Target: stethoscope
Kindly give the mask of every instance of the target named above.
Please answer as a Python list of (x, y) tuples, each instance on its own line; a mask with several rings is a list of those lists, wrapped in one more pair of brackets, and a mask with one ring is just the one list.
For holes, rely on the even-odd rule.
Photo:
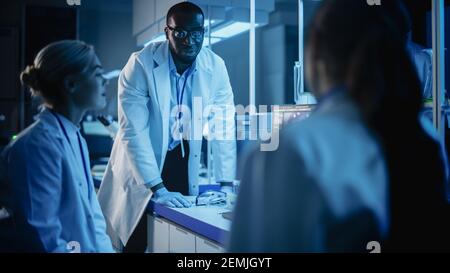
[[(79, 132), (77, 132), (77, 137), (81, 155), (83, 168), (88, 188), (88, 195), (89, 201), (91, 198), (91, 188), (89, 176), (86, 166), (85, 157), (81, 141), (79, 134)], [(75, 151), (72, 145), (67, 132), (62, 122), (56, 113), (54, 113), (51, 109), (50, 111), (57, 120), (60, 127), (69, 145), (70, 146), (75, 158), (77, 158)]]

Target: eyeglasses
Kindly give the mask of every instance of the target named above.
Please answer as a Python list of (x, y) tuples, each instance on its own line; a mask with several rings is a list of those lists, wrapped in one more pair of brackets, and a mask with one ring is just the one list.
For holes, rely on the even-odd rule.
[(185, 39), (189, 35), (195, 40), (199, 41), (203, 38), (204, 32), (205, 31), (204, 28), (202, 28), (198, 30), (189, 31), (179, 28), (175, 28), (168, 26), (166, 27), (173, 32), (175, 38), (180, 39)]

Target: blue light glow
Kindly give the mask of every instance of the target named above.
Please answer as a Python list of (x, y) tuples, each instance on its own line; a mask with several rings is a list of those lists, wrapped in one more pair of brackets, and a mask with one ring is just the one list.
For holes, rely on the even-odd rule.
[[(229, 38), (249, 30), (251, 25), (250, 23), (246, 22), (234, 22), (230, 24), (220, 28), (212, 32), (211, 36), (220, 38), (224, 39)], [(255, 23), (255, 27), (259, 26)]]

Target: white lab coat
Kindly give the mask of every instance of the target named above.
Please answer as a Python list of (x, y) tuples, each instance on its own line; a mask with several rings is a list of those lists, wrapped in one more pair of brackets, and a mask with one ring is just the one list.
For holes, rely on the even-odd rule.
[[(161, 174), (169, 143), (169, 125), (171, 89), (170, 82), (168, 41), (152, 44), (140, 51), (132, 54), (128, 62), (120, 74), (118, 91), (119, 103), (118, 113), (120, 128), (114, 143), (110, 160), (99, 191), (99, 200), (113, 238), (118, 238), (125, 245), (147, 206), (152, 194), (144, 184), (154, 180), (156, 185)], [(207, 48), (202, 48), (196, 60), (197, 72), (193, 75), (192, 90), (192, 102), (195, 97), (201, 97), (203, 106), (215, 106), (211, 109), (227, 109), (233, 111), (231, 115), (216, 115), (215, 121), (221, 122), (228, 117), (234, 119), (227, 122), (226, 132), (235, 132), (234, 113), (234, 99), (225, 64), (223, 60)], [(234, 138), (229, 140), (212, 141), (212, 148), (214, 160), (215, 176), (217, 181), (231, 181), (235, 180), (236, 156), (236, 143)], [(198, 140), (189, 140), (190, 153), (188, 162), (189, 190), (189, 195), (197, 195), (201, 147), (201, 136)], [(201, 131), (208, 119), (200, 117), (196, 120), (201, 125), (195, 129)]]
[[(0, 159), (5, 171), (4, 176), (7, 193), (4, 197), (6, 207), (12, 210), (14, 223), (13, 230), (7, 230), (10, 235), (14, 235), (14, 243), (21, 251), (70, 252), (113, 252), (110, 238), (106, 235), (106, 226), (104, 217), (97, 199), (90, 171), (87, 146), (84, 138), (80, 138), (84, 161), (80, 160), (73, 151), (80, 147), (73, 129), (68, 128), (69, 121), (62, 116), (60, 118), (71, 142), (66, 137), (56, 118), (47, 108), (39, 115), (39, 119), (32, 125), (25, 130), (12, 142), (5, 148)], [(90, 181), (87, 181), (82, 163), (86, 164), (87, 175)]]
[(319, 252), (364, 250), (368, 242), (382, 237), (386, 232), (388, 223), (387, 206), (387, 173), (382, 154), (374, 138), (364, 126), (354, 105), (342, 94), (326, 100), (308, 119), (289, 125), (280, 136), (280, 146), (276, 152), (261, 152), (257, 149), (251, 149), (239, 165), (243, 169), (239, 194), (232, 226), (229, 250), (233, 252)]
[(421, 84), (422, 94), (423, 99), (432, 99), (433, 93), (432, 95), (433, 89), (432, 60), (432, 49), (425, 48), (415, 43), (411, 40), (408, 40), (407, 45), (407, 50), (411, 57), (413, 63), (415, 67)]

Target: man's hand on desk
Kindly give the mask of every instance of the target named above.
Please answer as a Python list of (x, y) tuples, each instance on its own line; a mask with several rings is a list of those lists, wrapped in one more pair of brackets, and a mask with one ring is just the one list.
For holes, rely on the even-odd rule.
[(187, 200), (184, 197), (181, 193), (177, 192), (172, 192), (168, 191), (165, 187), (164, 187), (157, 189), (154, 193), (153, 198), (155, 203), (161, 204), (166, 206), (169, 207), (177, 207), (175, 208), (191, 207), (192, 203)]

